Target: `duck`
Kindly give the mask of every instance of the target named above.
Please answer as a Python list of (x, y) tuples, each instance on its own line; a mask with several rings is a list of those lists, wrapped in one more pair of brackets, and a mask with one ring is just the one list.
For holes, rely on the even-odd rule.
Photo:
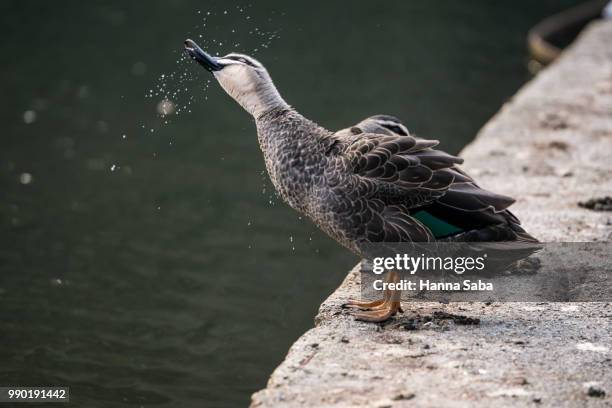
[[(280, 197), (288, 205), (311, 220), (315, 225), (340, 244), (361, 258), (368, 258), (367, 248), (373, 244), (449, 241), (464, 242), (500, 242), (522, 244), (537, 243), (537, 239), (524, 230), (518, 218), (507, 209), (515, 202), (512, 198), (483, 189), (466, 173), (460, 169), (463, 159), (438, 149), (439, 141), (414, 137), (400, 120), (390, 115), (375, 115), (344, 129), (332, 131), (303, 116), (284, 100), (263, 64), (251, 56), (233, 52), (223, 56), (211, 56), (192, 40), (186, 39), (184, 48), (188, 55), (211, 74), (228, 95), (253, 117), (267, 172)], [(384, 293), (382, 299), (371, 302), (348, 300), (345, 306), (352, 310), (356, 319), (368, 322), (383, 322), (403, 311), (398, 291)], [(386, 282), (399, 281), (397, 273), (390, 271)]]

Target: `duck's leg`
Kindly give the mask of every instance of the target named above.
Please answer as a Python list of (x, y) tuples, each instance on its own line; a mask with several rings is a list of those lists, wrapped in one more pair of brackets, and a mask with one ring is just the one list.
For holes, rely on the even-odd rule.
[[(401, 291), (385, 289), (384, 291), (382, 300), (371, 302), (362, 302), (352, 301), (346, 304), (345, 307), (357, 308), (363, 311), (361, 312), (357, 312), (353, 314), (356, 318), (358, 320), (373, 322), (381, 322), (387, 320), (398, 312), (402, 312), (401, 305)], [(385, 282), (390, 283), (398, 283), (400, 279), (398, 273), (395, 271), (390, 271)]]
[[(363, 302), (355, 300), (350, 300), (345, 304), (341, 305), (345, 308), (356, 308), (362, 310), (371, 310), (374, 308), (380, 307), (382, 305), (391, 297), (391, 291), (387, 289), (383, 289), (383, 298), (380, 300), (368, 302)], [(387, 275), (385, 279), (385, 284), (396, 281), (397, 272), (391, 270)]]
[(386, 288), (383, 292), (383, 299), (369, 302), (363, 302), (355, 300), (350, 300), (345, 304), (341, 306), (348, 308), (356, 308), (362, 310), (370, 310), (373, 308), (378, 307), (382, 305), (389, 299), (390, 295), (389, 291)]

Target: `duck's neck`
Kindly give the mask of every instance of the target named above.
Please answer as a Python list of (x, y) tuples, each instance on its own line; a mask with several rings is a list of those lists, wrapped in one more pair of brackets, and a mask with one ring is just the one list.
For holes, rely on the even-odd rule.
[(331, 132), (303, 116), (285, 103), (284, 105), (279, 105), (265, 111), (260, 115), (256, 117), (256, 122), (259, 141), (264, 152), (268, 148), (273, 147), (300, 153), (305, 154), (316, 154), (321, 147), (319, 146), (333, 135)]
[(282, 97), (272, 82), (259, 85), (258, 91), (257, 89), (255, 100), (247, 106), (243, 107), (256, 119), (270, 111), (291, 109)]
[[(289, 106), (281, 96), (271, 79), (267, 73), (261, 73), (265, 78), (254, 79), (245, 74), (229, 78), (222, 69), (215, 76), (225, 91), (249, 113), (256, 119), (271, 110), (276, 109), (288, 108)], [(251, 76), (257, 75), (251, 72)]]
[(264, 156), (267, 170), (274, 185), (283, 199), (296, 209), (303, 211), (309, 190), (314, 182), (325, 168), (325, 155), (332, 133), (304, 117), (288, 106), (273, 108), (256, 118), (259, 143)]

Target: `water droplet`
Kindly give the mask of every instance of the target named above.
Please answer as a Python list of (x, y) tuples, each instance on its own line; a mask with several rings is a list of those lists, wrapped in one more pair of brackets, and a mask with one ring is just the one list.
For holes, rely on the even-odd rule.
[(29, 173), (22, 173), (19, 178), (20, 183), (25, 185), (30, 184), (33, 180), (33, 176)]
[(23, 117), (23, 121), (27, 124), (31, 124), (35, 122), (37, 117), (37, 115), (35, 111), (33, 110), (28, 110), (24, 112)]
[(88, 97), (90, 93), (89, 88), (88, 86), (84, 85), (83, 85), (78, 88), (78, 90), (77, 95), (79, 99), (84, 99)]
[(167, 99), (162, 99), (157, 105), (157, 112), (161, 115), (165, 116), (166, 115), (170, 115), (174, 113), (176, 109), (175, 105), (171, 100)]

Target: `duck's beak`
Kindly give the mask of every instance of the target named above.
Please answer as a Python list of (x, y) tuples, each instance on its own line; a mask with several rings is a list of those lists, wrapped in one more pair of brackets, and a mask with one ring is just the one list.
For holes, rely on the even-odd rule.
[(191, 39), (187, 39), (184, 44), (185, 44), (185, 50), (190, 56), (207, 70), (210, 72), (222, 70), (223, 66), (218, 62), (219, 58), (213, 57), (208, 54), (204, 51)]

